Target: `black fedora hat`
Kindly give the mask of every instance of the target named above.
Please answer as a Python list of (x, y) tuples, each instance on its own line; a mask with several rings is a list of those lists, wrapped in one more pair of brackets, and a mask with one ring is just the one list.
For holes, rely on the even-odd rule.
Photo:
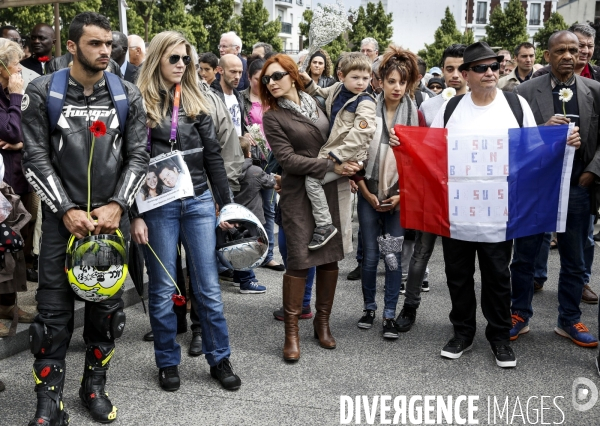
[(470, 45), (465, 49), (463, 57), (464, 63), (459, 66), (459, 71), (463, 71), (469, 68), (472, 63), (482, 60), (491, 58), (495, 59), (499, 62), (503, 61), (504, 55), (498, 55), (491, 49), (487, 43), (483, 42), (477, 42)]

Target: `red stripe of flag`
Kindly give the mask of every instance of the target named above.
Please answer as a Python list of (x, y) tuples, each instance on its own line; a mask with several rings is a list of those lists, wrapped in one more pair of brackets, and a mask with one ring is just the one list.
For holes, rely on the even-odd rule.
[(400, 141), (400, 146), (394, 147), (394, 153), (396, 160), (399, 174), (401, 225), (406, 229), (414, 229), (443, 236), (450, 236), (448, 189), (447, 129), (441, 128), (432, 128), (396, 125), (394, 129)]

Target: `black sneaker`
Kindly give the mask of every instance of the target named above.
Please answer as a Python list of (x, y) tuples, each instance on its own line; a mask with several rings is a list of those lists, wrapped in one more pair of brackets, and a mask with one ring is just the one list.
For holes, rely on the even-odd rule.
[(383, 337), (389, 339), (396, 339), (399, 337), (397, 329), (396, 321), (392, 318), (393, 319), (385, 319), (384, 317), (383, 322)]
[(400, 286), (400, 294), (405, 294), (406, 290), (405, 289), (405, 282), (403, 281)]
[(222, 281), (229, 282), (233, 282), (233, 270), (226, 270), (220, 273), (219, 274), (219, 280)]
[(308, 246), (308, 250), (316, 250), (324, 246), (332, 238), (336, 235), (338, 231), (336, 227), (331, 224), (324, 226), (315, 228), (312, 239)]
[(423, 281), (422, 283), (421, 292), (428, 292), (430, 291), (429, 282), (427, 281)]
[(168, 366), (170, 367), (160, 368), (159, 371), (159, 382), (162, 389), (166, 391), (177, 391), (180, 386), (180, 379), (178, 371), (178, 366)]
[(510, 345), (506, 344), (499, 345), (491, 344), (492, 351), (495, 357), (497, 365), (503, 368), (509, 368), (516, 367), (517, 363), (516, 357)]
[(358, 327), (364, 329), (369, 329), (372, 327), (375, 315), (375, 311), (373, 310), (363, 310), (364, 315), (363, 316), (359, 321), (358, 323)]
[(396, 327), (397, 331), (402, 332), (407, 332), (410, 330), (416, 319), (416, 308), (405, 306), (400, 313), (396, 320)]
[(453, 337), (443, 348), (441, 352), (441, 356), (446, 358), (453, 359), (458, 359), (463, 353), (472, 349), (472, 341), (466, 341)]
[(348, 274), (347, 279), (350, 280), (360, 280), (362, 276), (362, 268), (361, 263), (358, 263), (358, 266), (352, 271)]
[(239, 389), (241, 385), (241, 381), (239, 377), (233, 372), (231, 364), (227, 357), (219, 362), (216, 367), (210, 367), (210, 373), (212, 377), (220, 381), (223, 388), (227, 390), (235, 390)]

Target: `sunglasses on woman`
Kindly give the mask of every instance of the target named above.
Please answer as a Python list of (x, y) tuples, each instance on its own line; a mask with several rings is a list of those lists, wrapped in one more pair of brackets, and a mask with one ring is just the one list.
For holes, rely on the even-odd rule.
[(191, 57), (187, 55), (183, 56), (179, 55), (173, 55), (169, 56), (169, 63), (173, 65), (177, 64), (180, 60), (183, 60), (184, 65), (187, 66), (191, 63)]
[(271, 75), (264, 75), (261, 80), (264, 85), (268, 85), (271, 79), (274, 81), (278, 81), (282, 79), (282, 78), (290, 73), (286, 72), (281, 72), (277, 71), (279, 72), (275, 72)]
[(488, 67), (489, 68), (494, 72), (499, 70), (500, 69), (500, 65), (498, 62), (494, 62), (490, 64), (482, 64), (470, 67), (469, 69), (474, 72), (479, 73), (483, 73), (487, 72)]
[(440, 90), (443, 88), (439, 85), (434, 85), (436, 84), (429, 86), (429, 89), (434, 90)]

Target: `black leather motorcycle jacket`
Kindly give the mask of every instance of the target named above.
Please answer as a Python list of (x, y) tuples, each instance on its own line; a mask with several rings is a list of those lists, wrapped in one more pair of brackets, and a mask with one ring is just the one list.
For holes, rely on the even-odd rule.
[(51, 76), (43, 76), (28, 84), (26, 92), (30, 99), (29, 106), (22, 112), (22, 122), (24, 141), (23, 171), (28, 181), (50, 210), (60, 218), (71, 208), (86, 209), (88, 194), (87, 182), (89, 162), (93, 135), (89, 129), (93, 121), (100, 120), (106, 125), (107, 132), (104, 136), (96, 137), (91, 168), (91, 209), (105, 205), (113, 201), (118, 203), (126, 214), (145, 178), (149, 160), (146, 150), (147, 133), (146, 128), (146, 116), (140, 92), (134, 85), (122, 80), (123, 85), (129, 104), (125, 133), (121, 134), (117, 115), (104, 78), (96, 83), (90, 96), (85, 96), (83, 86), (70, 77), (62, 113), (54, 131), (50, 134), (46, 100)]
[[(172, 150), (178, 150), (182, 152), (184, 160), (190, 172), (196, 198), (208, 189), (207, 177), (210, 182), (214, 198), (220, 207), (232, 202), (230, 190), (219, 143), (215, 131), (213, 122), (210, 116), (206, 114), (200, 114), (194, 119), (187, 116), (182, 106), (180, 106), (178, 117), (178, 124), (176, 140)], [(171, 130), (171, 119), (172, 109), (170, 108), (166, 117), (161, 124), (151, 130), (151, 157), (155, 157), (161, 154), (171, 152), (170, 134)]]

